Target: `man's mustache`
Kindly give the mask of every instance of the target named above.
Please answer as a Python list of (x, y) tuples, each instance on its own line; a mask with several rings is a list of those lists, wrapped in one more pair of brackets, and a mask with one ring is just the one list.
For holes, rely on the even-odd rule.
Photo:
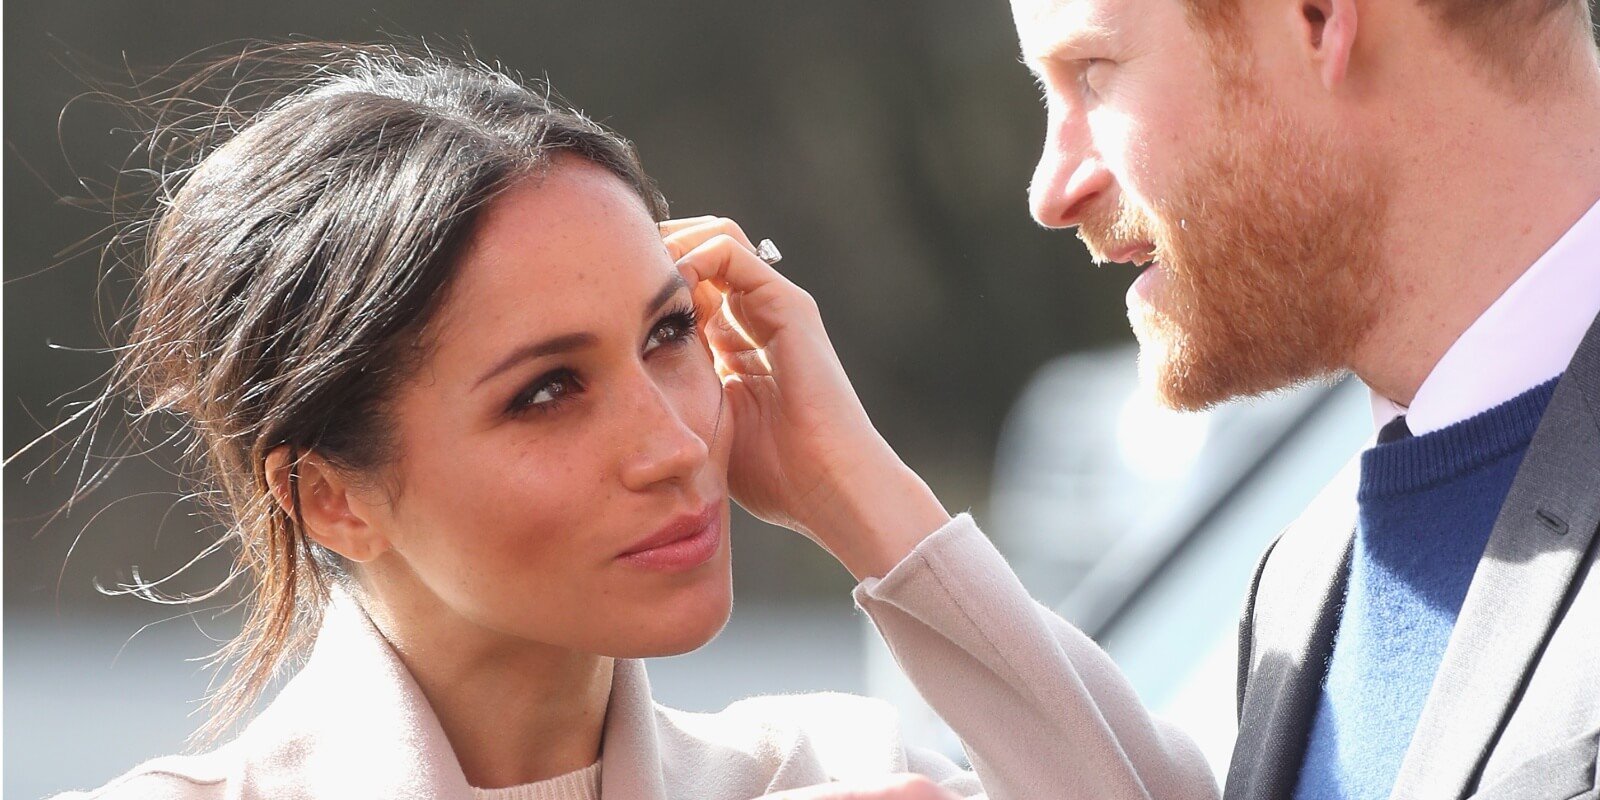
[(1161, 227), (1148, 212), (1134, 205), (1122, 196), (1115, 203), (1086, 211), (1076, 228), (1076, 235), (1085, 246), (1096, 266), (1119, 261), (1122, 254), (1154, 248), (1159, 251), (1161, 238), (1157, 233)]

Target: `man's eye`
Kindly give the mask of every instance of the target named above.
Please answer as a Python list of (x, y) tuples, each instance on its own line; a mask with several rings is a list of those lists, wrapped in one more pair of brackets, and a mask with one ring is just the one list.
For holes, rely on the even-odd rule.
[(1083, 59), (1079, 75), (1080, 84), (1086, 96), (1099, 96), (1105, 89), (1112, 63), (1109, 59), (1097, 58)]

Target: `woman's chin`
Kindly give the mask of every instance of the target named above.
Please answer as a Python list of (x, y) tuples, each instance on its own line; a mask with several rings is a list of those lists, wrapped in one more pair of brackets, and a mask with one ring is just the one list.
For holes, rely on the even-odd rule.
[(610, 655), (621, 658), (651, 658), (681, 655), (700, 648), (716, 637), (725, 626), (732, 612), (731, 581), (723, 581), (720, 586), (707, 586), (689, 596), (680, 596), (663, 605), (642, 610), (645, 616)]

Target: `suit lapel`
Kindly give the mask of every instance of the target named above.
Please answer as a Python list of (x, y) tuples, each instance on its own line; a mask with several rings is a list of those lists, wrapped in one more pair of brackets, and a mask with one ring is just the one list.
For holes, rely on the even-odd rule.
[(1575, 575), (1600, 525), (1600, 378), (1600, 322), (1591, 327), (1554, 394), (1498, 516), (1483, 557), (1478, 566), (1392, 793), (1397, 798), (1458, 798), (1470, 791), (1563, 607)]
[(1228, 774), (1225, 796), (1228, 800), (1274, 800), (1290, 796), (1295, 787), (1344, 596), (1355, 521), (1355, 489), (1359, 474), (1359, 457), (1347, 465), (1275, 545), (1263, 567), (1255, 601), (1251, 665), (1242, 706), (1239, 735)]

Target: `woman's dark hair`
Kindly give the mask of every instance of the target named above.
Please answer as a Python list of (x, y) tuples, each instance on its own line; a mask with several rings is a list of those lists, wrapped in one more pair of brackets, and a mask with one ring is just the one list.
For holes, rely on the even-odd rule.
[[(157, 161), (181, 152), (182, 168), (157, 167), (157, 201), (139, 226), (137, 290), (102, 401), (131, 400), (139, 430), (157, 417), (178, 416), (209, 499), (235, 552), (234, 577), (248, 578), (243, 628), (215, 657), (234, 666), (207, 703), (212, 716), (196, 737), (211, 742), (251, 707), (291, 654), (302, 652), (320, 619), (330, 580), (349, 580), (348, 565), (304, 535), (296, 490), (288, 512), (274, 500), (264, 465), (269, 452), (286, 447), (292, 467), (309, 452), (352, 474), (372, 474), (395, 456), (386, 421), (386, 401), (426, 353), (425, 329), (441, 303), (478, 210), (510, 185), (567, 158), (583, 159), (609, 170), (634, 190), (657, 221), (667, 208), (627, 141), (564, 105), (544, 86), (532, 87), (480, 62), (457, 62), (388, 45), (293, 43), (257, 46), (206, 66), (158, 100), (149, 146)], [(192, 112), (193, 89), (219, 85), (256, 99), (254, 111), (230, 97)]]

